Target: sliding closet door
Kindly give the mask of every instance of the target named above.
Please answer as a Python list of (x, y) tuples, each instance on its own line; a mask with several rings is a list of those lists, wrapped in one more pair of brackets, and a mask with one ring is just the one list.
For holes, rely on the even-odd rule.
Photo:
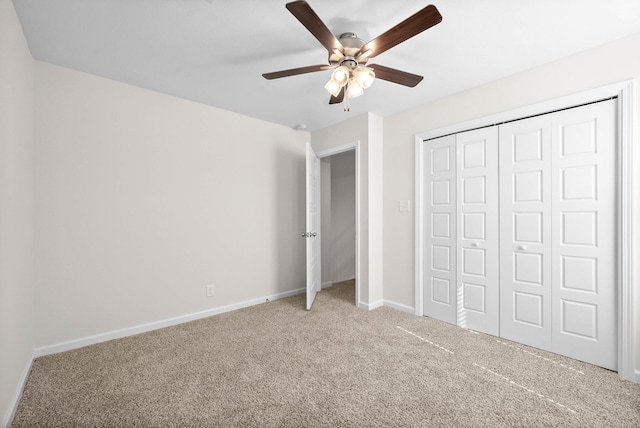
[(498, 127), (491, 127), (457, 134), (456, 139), (457, 167), (457, 261), (458, 325), (464, 327), (494, 335), (499, 335), (499, 271), (498, 212)]
[(500, 149), (500, 292), (500, 333), (502, 337), (544, 349), (550, 349), (551, 345), (551, 178), (551, 138), (549, 117), (543, 116), (508, 123), (499, 127)]
[(617, 368), (616, 290), (615, 257), (616, 252), (615, 199), (615, 153), (616, 141), (615, 120), (616, 102), (611, 100), (552, 114), (553, 178), (552, 200), (554, 216), (552, 220), (553, 287), (552, 316), (554, 320), (552, 328), (553, 351), (613, 370)]
[(455, 156), (455, 136), (448, 136), (426, 142), (424, 152), (425, 178), (425, 216), (424, 220), (425, 230), (424, 266), (425, 270), (423, 289), (424, 315), (438, 319), (449, 323), (456, 324), (456, 232), (456, 185)]

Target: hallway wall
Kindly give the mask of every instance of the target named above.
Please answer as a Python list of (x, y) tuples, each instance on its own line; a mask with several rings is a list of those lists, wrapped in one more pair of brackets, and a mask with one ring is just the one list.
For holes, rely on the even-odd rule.
[(331, 276), (333, 283), (355, 278), (355, 256), (356, 252), (355, 245), (356, 234), (355, 227), (355, 150), (345, 152), (331, 156), (331, 209), (330, 252)]

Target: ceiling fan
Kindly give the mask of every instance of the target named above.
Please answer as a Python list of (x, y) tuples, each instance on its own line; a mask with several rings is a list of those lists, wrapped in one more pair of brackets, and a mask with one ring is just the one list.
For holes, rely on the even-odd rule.
[(332, 77), (324, 87), (331, 93), (329, 104), (336, 104), (344, 101), (344, 110), (349, 112), (349, 99), (362, 95), (363, 91), (371, 85), (376, 77), (380, 79), (410, 87), (416, 86), (424, 77), (377, 64), (367, 66), (367, 62), (374, 57), (441, 22), (442, 17), (434, 5), (429, 5), (367, 43), (360, 39), (353, 33), (344, 33), (337, 37), (326, 26), (305, 0), (299, 0), (285, 4), (287, 8), (327, 50), (329, 55), (328, 63), (272, 72), (263, 74), (268, 80), (332, 69)]

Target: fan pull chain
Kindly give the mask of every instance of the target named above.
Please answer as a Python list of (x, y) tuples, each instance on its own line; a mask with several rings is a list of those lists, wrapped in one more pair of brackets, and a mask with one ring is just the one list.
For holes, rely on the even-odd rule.
[(343, 111), (348, 112), (350, 111), (349, 100), (348, 83), (347, 83), (344, 88), (344, 94)]

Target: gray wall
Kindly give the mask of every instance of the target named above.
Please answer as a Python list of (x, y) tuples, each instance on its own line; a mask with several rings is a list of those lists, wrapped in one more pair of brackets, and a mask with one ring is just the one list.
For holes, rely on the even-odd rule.
[(325, 286), (356, 277), (356, 229), (355, 150), (351, 150), (321, 159), (322, 223), (322, 282)]
[(331, 189), (331, 156), (320, 159), (321, 169), (321, 264), (321, 281), (324, 288), (333, 284), (331, 272)]
[(355, 150), (331, 156), (331, 239), (330, 243), (331, 253), (331, 276), (333, 283), (355, 278), (355, 241), (356, 237), (355, 226), (355, 208), (356, 204), (355, 185)]

